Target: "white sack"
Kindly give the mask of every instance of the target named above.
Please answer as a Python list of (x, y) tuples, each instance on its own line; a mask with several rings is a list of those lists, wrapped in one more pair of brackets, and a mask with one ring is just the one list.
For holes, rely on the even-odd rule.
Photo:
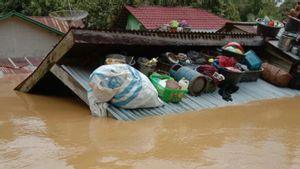
[(92, 89), (94, 99), (93, 103), (104, 103), (109, 101), (115, 106), (128, 109), (143, 108), (157, 107), (162, 105), (163, 103), (159, 98), (156, 90), (148, 78), (143, 74), (137, 70), (130, 66), (125, 64), (114, 64), (112, 65), (104, 65), (96, 69), (91, 75), (89, 84)]

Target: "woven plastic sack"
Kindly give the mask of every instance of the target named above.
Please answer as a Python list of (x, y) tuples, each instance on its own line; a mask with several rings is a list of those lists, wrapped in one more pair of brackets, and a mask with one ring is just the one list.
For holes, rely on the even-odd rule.
[(148, 108), (161, 106), (163, 103), (158, 97), (158, 93), (148, 78), (143, 74), (134, 68), (128, 65), (124, 64), (114, 64), (112, 65), (104, 65), (98, 68), (91, 74), (89, 84), (92, 89), (91, 92), (93, 92), (94, 98), (93, 102), (102, 103), (109, 102), (115, 106), (128, 109), (143, 108)]
[(279, 86), (284, 87), (288, 86), (289, 83), (292, 78), (292, 77), (289, 73), (284, 70), (280, 68), (275, 66), (268, 63), (263, 63), (262, 66), (263, 69), (262, 76), (265, 80), (275, 85)]

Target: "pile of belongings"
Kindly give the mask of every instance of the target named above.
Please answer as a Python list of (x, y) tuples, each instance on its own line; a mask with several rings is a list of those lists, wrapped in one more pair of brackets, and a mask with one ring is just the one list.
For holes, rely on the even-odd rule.
[(238, 67), (237, 62), (233, 57), (222, 56), (218, 56), (214, 63), (214, 66), (217, 67), (219, 72), (224, 75), (225, 79), (220, 85), (219, 84), (220, 89), (218, 92), (222, 97), (225, 101), (232, 101), (232, 99), (231, 94), (237, 91), (239, 88), (237, 85), (237, 84), (240, 80), (243, 74), (243, 70), (240, 69), (240, 67)]
[(255, 52), (251, 50), (244, 52), (244, 50), (240, 44), (236, 42), (231, 42), (227, 44), (222, 48), (222, 55), (217, 57), (214, 62), (214, 66), (218, 69), (219, 73), (223, 74), (225, 76), (225, 80), (219, 85), (220, 88), (219, 93), (225, 101), (232, 101), (231, 95), (240, 88), (236, 85), (241, 81), (246, 82), (257, 81), (260, 75), (264, 68), (261, 68), (262, 62)]
[(178, 20), (171, 20), (169, 24), (165, 24), (160, 27), (159, 30), (162, 31), (178, 32), (187, 32), (191, 31), (191, 27), (188, 24), (186, 20), (176, 21)]
[(264, 19), (262, 19), (259, 23), (266, 26), (277, 28), (281, 28), (283, 25), (283, 23), (279, 22), (281, 21), (271, 19), (267, 16), (265, 16)]
[(174, 65), (175, 64), (179, 64), (187, 66), (192, 66), (196, 67), (196, 66), (209, 63), (209, 56), (203, 53), (192, 50), (191, 50), (186, 53), (178, 53), (177, 55), (171, 52), (167, 52), (163, 54), (162, 53), (162, 58), (160, 61), (170, 64)]

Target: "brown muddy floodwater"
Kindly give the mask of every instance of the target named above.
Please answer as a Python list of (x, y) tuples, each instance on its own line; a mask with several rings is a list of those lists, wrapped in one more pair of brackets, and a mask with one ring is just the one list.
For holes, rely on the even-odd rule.
[(269, 169), (300, 168), (300, 98), (291, 98), (253, 103), (245, 105), (215, 109), (205, 111), (160, 117), (153, 117), (133, 122), (122, 122), (111, 119), (98, 119), (90, 116), (88, 108), (78, 100), (69, 98), (50, 97), (24, 94), (12, 90), (24, 77), (15, 75), (0, 78), (0, 169), (74, 169), (122, 168), (145, 169), (180, 169), (184, 168), (191, 169), (211, 168), (248, 169)]

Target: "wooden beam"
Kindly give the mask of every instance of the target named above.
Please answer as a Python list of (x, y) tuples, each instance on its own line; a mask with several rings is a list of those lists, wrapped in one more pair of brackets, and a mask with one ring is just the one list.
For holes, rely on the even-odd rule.
[(158, 32), (122, 32), (104, 31), (82, 30), (73, 30), (75, 42), (81, 44), (95, 44), (118, 45), (130, 45), (153, 46), (193, 46), (197, 47), (204, 46), (222, 46), (229, 42), (238, 42), (244, 46), (262, 46), (264, 42), (263, 37), (252, 34), (243, 34), (209, 33), (180, 33)]
[(73, 34), (72, 31), (68, 31), (70, 32), (58, 43), (41, 63), (37, 68), (31, 75), (15, 88), (15, 90), (18, 90), (24, 92), (29, 92), (38, 81), (48, 72), (53, 65), (67, 53), (69, 49), (71, 49), (74, 44)]
[(70, 89), (82, 100), (88, 105), (89, 105), (87, 94), (87, 92), (83, 86), (75, 79), (69, 74), (60, 66), (56, 64), (55, 64), (51, 67), (50, 71), (59, 79)]
[(300, 63), (300, 59), (299, 56), (297, 56), (289, 52), (287, 52), (283, 51), (277, 47), (278, 41), (268, 41), (265, 46), (265, 51), (273, 57), (268, 57), (267, 59), (270, 63), (282, 68), (291, 73), (293, 66), (297, 65)]

